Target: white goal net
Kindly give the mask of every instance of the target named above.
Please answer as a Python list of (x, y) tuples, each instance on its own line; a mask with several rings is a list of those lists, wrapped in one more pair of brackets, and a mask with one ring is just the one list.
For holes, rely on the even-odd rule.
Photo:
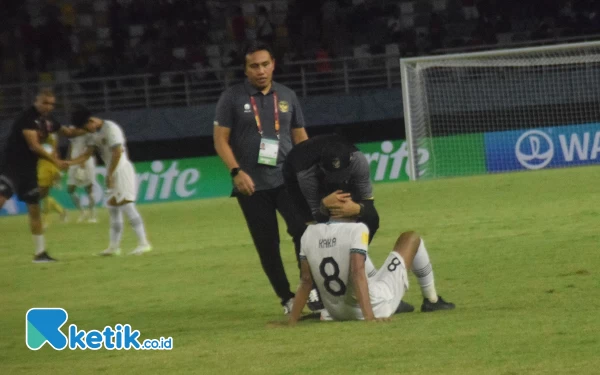
[(589, 164), (600, 162), (600, 41), (529, 48), (401, 59), (404, 113), (412, 179), (432, 178)]

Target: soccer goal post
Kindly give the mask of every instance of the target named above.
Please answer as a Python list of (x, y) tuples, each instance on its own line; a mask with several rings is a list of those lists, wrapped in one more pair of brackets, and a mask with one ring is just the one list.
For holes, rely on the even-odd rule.
[(537, 47), (400, 59), (404, 116), (409, 155), (409, 167), (411, 179), (421, 179), (568, 166), (600, 162), (600, 110), (600, 41)]

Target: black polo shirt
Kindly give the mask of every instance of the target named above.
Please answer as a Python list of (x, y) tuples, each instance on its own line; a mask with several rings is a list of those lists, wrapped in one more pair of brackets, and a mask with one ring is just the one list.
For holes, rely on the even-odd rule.
[(38, 155), (31, 150), (23, 134), (23, 130), (34, 130), (38, 132), (40, 141), (46, 139), (50, 133), (57, 132), (60, 128), (60, 123), (52, 117), (44, 117), (32, 106), (19, 115), (13, 124), (8, 136), (5, 151), (4, 149), (3, 162), (0, 166), (3, 170), (15, 172), (21, 174), (26, 171), (36, 171), (38, 158)]
[[(293, 144), (291, 129), (296, 128), (301, 128), (305, 126), (303, 114), (295, 92), (289, 88), (273, 81), (271, 89), (266, 95), (254, 87), (247, 81), (233, 86), (223, 92), (217, 104), (214, 125), (230, 128), (231, 132), (229, 142), (234, 155), (242, 170), (249, 174), (254, 182), (256, 191), (264, 190), (278, 187), (284, 184), (282, 169), (283, 162), (292, 148)], [(264, 138), (277, 139), (275, 130), (274, 91), (277, 95), (280, 128), (279, 135), (279, 152), (276, 166), (258, 164), (258, 158), (261, 139), (250, 100), (250, 96), (254, 97), (257, 105)]]

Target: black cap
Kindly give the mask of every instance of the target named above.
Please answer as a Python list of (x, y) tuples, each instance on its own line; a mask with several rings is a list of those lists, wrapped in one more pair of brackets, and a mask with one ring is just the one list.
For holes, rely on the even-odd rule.
[(352, 152), (349, 148), (342, 144), (334, 143), (322, 150), (320, 164), (321, 168), (325, 174), (325, 182), (329, 184), (338, 184), (346, 182), (350, 179), (351, 173), (350, 165)]
[(76, 105), (72, 113), (71, 118), (71, 124), (78, 128), (82, 128), (85, 124), (86, 125), (89, 119), (92, 115), (91, 111), (86, 107), (81, 105)]

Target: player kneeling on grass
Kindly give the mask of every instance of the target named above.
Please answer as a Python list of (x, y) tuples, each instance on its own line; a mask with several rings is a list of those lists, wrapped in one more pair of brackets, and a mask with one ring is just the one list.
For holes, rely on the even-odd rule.
[(123, 228), (122, 212), (126, 215), (138, 238), (138, 246), (130, 253), (140, 255), (153, 249), (147, 240), (143, 221), (135, 206), (136, 194), (136, 177), (134, 167), (127, 155), (125, 138), (122, 130), (115, 122), (94, 117), (86, 107), (78, 106), (72, 114), (72, 124), (89, 132), (86, 142), (87, 148), (83, 154), (70, 162), (74, 164), (79, 164), (84, 162), (93, 155), (97, 148), (107, 168), (106, 177), (107, 203), (110, 219), (110, 241), (109, 248), (100, 253), (100, 255), (120, 255), (120, 241)]
[(398, 238), (393, 250), (377, 273), (369, 279), (365, 266), (366, 262), (370, 263), (367, 252), (369, 235), (367, 226), (363, 223), (347, 222), (331, 222), (310, 225), (302, 237), (300, 257), (301, 261), (301, 283), (298, 289), (288, 324), (293, 325), (299, 320), (313, 285), (313, 278), (320, 292), (325, 308), (321, 315), (321, 320), (387, 320), (395, 313), (408, 287), (407, 269), (420, 270), (416, 274), (424, 299), (421, 308), (422, 312), (454, 309), (455, 305), (445, 301), (438, 295), (435, 288), (432, 269), (428, 253), (420, 236), (414, 232), (404, 232)]

